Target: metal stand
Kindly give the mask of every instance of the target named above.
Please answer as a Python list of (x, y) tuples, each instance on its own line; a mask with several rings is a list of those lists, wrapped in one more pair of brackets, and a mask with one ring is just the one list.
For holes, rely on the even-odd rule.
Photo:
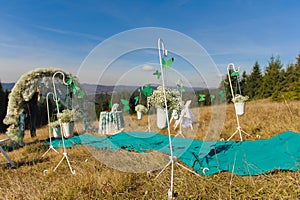
[[(243, 141), (242, 134), (243, 133), (248, 136), (251, 136), (248, 133), (243, 130), (242, 129), (240, 125), (239, 118), (238, 114), (237, 113), (236, 111), (236, 115), (237, 125), (238, 125), (236, 131), (226, 140), (228, 141), (233, 138), (235, 134), (239, 133), (240, 139), (242, 141)], [(230, 68), (231, 66), (233, 71), (238, 73), (240, 68), (236, 69), (233, 63), (229, 63), (231, 64), (228, 64), (227, 71), (229, 81), (232, 97), (234, 100), (235, 96), (232, 85), (230, 72)]]
[[(181, 120), (179, 123), (179, 129), (176, 135), (174, 136), (176, 137), (180, 135), (184, 138), (185, 138), (185, 137), (182, 130), (182, 119), (180, 116), (179, 120)], [(176, 125), (174, 128), (174, 131), (177, 127)], [(171, 120), (172, 122), (172, 119)], [(175, 122), (176, 124), (176, 121)]]
[(191, 170), (177, 161), (177, 157), (175, 156), (171, 157), (170, 155), (169, 157), (170, 161), (166, 164), (164, 168), (159, 172), (155, 178), (156, 180), (160, 175), (168, 166), (172, 164), (172, 162), (177, 164), (177, 165), (190, 172), (200, 177), (201, 176), (197, 173)]
[(65, 158), (67, 162), (67, 163), (72, 174), (75, 175), (76, 174), (75, 170), (73, 170), (68, 158), (68, 155), (66, 151), (64, 151), (62, 159), (60, 161), (54, 169), (53, 171), (57, 171), (56, 170), (62, 162)]
[(150, 116), (149, 111), (150, 113), (150, 107), (148, 101), (149, 103), (149, 98), (147, 95), (147, 106), (148, 112), (147, 117), (148, 123), (146, 131), (151, 132), (151, 127)]
[[(61, 137), (63, 146), (63, 150), (64, 150), (62, 159), (60, 161), (54, 169), (55, 172), (64, 159), (66, 159), (67, 162), (70, 170), (73, 175), (75, 174), (75, 170), (73, 170), (68, 158), (68, 154), (66, 150), (63, 133), (62, 125), (61, 120), (59, 120), (61, 133)], [(57, 74), (61, 74), (63, 77), (63, 84), (67, 86), (68, 85), (65, 81), (65, 77), (64, 73), (60, 72), (56, 72), (53, 76), (52, 79), (54, 91), (54, 97), (57, 109), (57, 114), (59, 113), (59, 109), (57, 93), (56, 92), (55, 81), (54, 79)]]
[(239, 133), (239, 134), (241, 141), (243, 141), (242, 134), (243, 133), (248, 136), (250, 137), (250, 134), (249, 134), (243, 130), (242, 130), (240, 126), (238, 124), (237, 130), (226, 140), (228, 141), (233, 138), (235, 134)]
[[(6, 159), (8, 161), (6, 162), (1, 162), (0, 164), (6, 164), (8, 163), (12, 166), (10, 167), (15, 167), (15, 164), (14, 163), (7, 154), (1, 146), (0, 147), (0, 151)], [(9, 138), (5, 138), (7, 139), (0, 140), (0, 144), (10, 140)]]
[(49, 105), (49, 97), (50, 93), (54, 98), (54, 94), (51, 92), (49, 92), (46, 97), (47, 108), (48, 122), (49, 139), (50, 144), (48, 150), (41, 156), (43, 157), (51, 150), (55, 151), (53, 152), (60, 153), (55, 149), (53, 148), (52, 141), (51, 129), (50, 124), (50, 120)]
[[(185, 137), (182, 132), (182, 122), (183, 116), (180, 116), (179, 121), (180, 119), (179, 129), (176, 135), (174, 136), (176, 137), (180, 135), (184, 138), (185, 138)], [(180, 94), (181, 102), (183, 102), (183, 98), (182, 100), (183, 94), (181, 93), (183, 93), (181, 89), (182, 85), (182, 81), (180, 79), (178, 85), (180, 86), (180, 90), (179, 88)], [(176, 122), (175, 120), (175, 124), (174, 131), (176, 128)], [(171, 120), (172, 122), (172, 119)]]
[(180, 128), (175, 136), (176, 137), (180, 135), (184, 138), (185, 138), (184, 133), (183, 135), (181, 125), (180, 123)]
[(187, 170), (192, 173), (199, 176), (196, 172), (194, 172), (183, 165), (177, 162), (177, 158), (174, 156), (173, 155), (173, 149), (171, 137), (170, 124), (170, 119), (169, 119), (167, 103), (165, 87), (165, 74), (162, 65), (162, 53), (165, 57), (167, 56), (167, 52), (164, 47), (164, 43), (162, 39), (160, 37), (158, 40), (158, 45), (159, 59), (161, 72), (162, 84), (164, 93), (164, 97), (165, 109), (167, 120), (168, 136), (170, 152), (170, 157), (169, 155), (170, 160), (169, 161), (166, 165), (159, 173), (156, 177), (157, 178), (167, 167), (171, 165), (171, 172), (170, 183), (170, 187), (168, 191), (168, 199), (172, 199), (173, 197), (174, 175), (174, 164), (176, 164)]
[(48, 150), (41, 156), (43, 157), (51, 150), (52, 150), (58, 154), (60, 153), (54, 148), (53, 147), (50, 143)]

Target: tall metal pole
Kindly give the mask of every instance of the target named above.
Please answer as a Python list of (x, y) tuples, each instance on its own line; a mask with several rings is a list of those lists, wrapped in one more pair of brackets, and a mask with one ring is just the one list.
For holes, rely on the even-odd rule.
[[(54, 92), (54, 97), (56, 105), (57, 110), (57, 114), (59, 114), (58, 95), (57, 97), (57, 95), (55, 83), (55, 77), (57, 74), (61, 74), (63, 78), (62, 79), (64, 85), (68, 86), (68, 85), (65, 81), (65, 74), (62, 72), (58, 71), (53, 75), (52, 80)], [(75, 174), (75, 170), (73, 170), (69, 161), (68, 156), (65, 145), (64, 138), (64, 134), (62, 134), (62, 139), (63, 149), (63, 157), (54, 169), (54, 172), (65, 158), (67, 162), (69, 167), (72, 174)], [(61, 133), (63, 133), (63, 131), (62, 127), (62, 123), (60, 119), (59, 120), (60, 125)]]
[[(48, 92), (50, 93), (47, 93), (46, 98), (47, 108), (48, 124), (49, 138), (50, 142), (49, 149), (41, 156), (44, 157), (51, 149), (53, 150), (57, 153), (60, 153), (55, 149), (53, 148), (52, 141), (51, 129), (50, 124), (51, 121), (50, 120), (49, 102), (49, 95), (52, 95), (54, 98), (54, 94), (52, 92)], [(55, 99), (54, 100), (55, 102)]]
[(170, 153), (171, 171), (171, 183), (170, 188), (168, 192), (168, 197), (171, 198), (172, 198), (173, 194), (173, 190), (174, 170), (174, 162), (173, 151), (171, 135), (170, 128), (169, 117), (168, 113), (167, 100), (165, 86), (165, 75), (164, 70), (162, 64), (162, 53), (163, 55), (163, 56), (167, 56), (167, 50), (165, 50), (164, 43), (162, 39), (160, 37), (158, 40), (158, 44), (159, 60), (161, 72), (162, 83), (164, 95), (165, 110), (167, 121), (168, 134)]
[[(227, 71), (229, 82), (230, 87), (232, 96), (232, 100), (235, 99), (235, 96), (231, 80), (231, 78), (230, 69), (231, 67), (234, 72), (239, 72), (239, 68), (236, 69), (233, 63), (229, 63), (231, 64), (228, 64)], [(235, 110), (235, 111), (237, 123), (237, 127), (236, 131), (226, 140), (230, 140), (236, 133), (239, 133), (240, 139), (242, 141), (243, 141), (242, 134), (242, 132), (249, 136), (250, 136), (249, 134), (242, 130), (240, 125), (239, 118), (239, 117), (236, 111), (236, 107)], [(234, 104), (235, 106), (235, 101)]]

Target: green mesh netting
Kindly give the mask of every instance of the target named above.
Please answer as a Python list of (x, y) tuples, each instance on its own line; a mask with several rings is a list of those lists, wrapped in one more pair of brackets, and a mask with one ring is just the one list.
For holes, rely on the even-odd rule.
[[(267, 140), (245, 141), (227, 141), (207, 142), (198, 140), (194, 140), (186, 138), (172, 137), (173, 153), (177, 158), (200, 174), (205, 175), (209, 175), (224, 171), (232, 172), (238, 175), (256, 175), (266, 173), (273, 170), (288, 170), (295, 171), (299, 170), (300, 165), (300, 134), (289, 131), (287, 131)], [(141, 132), (131, 132), (129, 133), (123, 132), (116, 135), (104, 137), (98, 137), (85, 134), (73, 137), (65, 140), (66, 147), (71, 147), (75, 145), (86, 145), (95, 147), (101, 149), (109, 149), (116, 150), (121, 149), (140, 152), (152, 150), (157, 150), (170, 155), (168, 136), (155, 133)], [(51, 142), (56, 149), (63, 146), (61, 140), (57, 139)]]

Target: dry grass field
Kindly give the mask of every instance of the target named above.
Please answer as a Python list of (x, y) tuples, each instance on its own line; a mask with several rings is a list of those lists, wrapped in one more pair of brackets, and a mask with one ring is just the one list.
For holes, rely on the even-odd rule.
[[(151, 173), (125, 173), (109, 167), (100, 162), (84, 147), (76, 147), (68, 149), (71, 164), (77, 174), (72, 175), (65, 160), (54, 173), (53, 169), (62, 158), (62, 154), (48, 153), (45, 157), (41, 157), (48, 147), (44, 142), (48, 137), (48, 127), (37, 130), (37, 137), (32, 139), (26, 131), (25, 141), (26, 146), (7, 152), (16, 164), (16, 168), (12, 168), (8, 165), (0, 165), (0, 199), (167, 199), (167, 193), (170, 182), (170, 170), (167, 170), (155, 180), (154, 178), (158, 171)], [(180, 168), (175, 167), (174, 191), (175, 195), (174, 199), (300, 199), (300, 172), (274, 171), (267, 174), (256, 176), (239, 176), (226, 172), (208, 176), (198, 177)], [(287, 130), (300, 132), (300, 102), (270, 102), (266, 99), (247, 103), (246, 114), (240, 117), (240, 123), (242, 128), (252, 136), (250, 137), (243, 136), (247, 140), (256, 140), (258, 134), (261, 139), (265, 139)], [(187, 137), (202, 139), (227, 139), (236, 129), (237, 125), (233, 105), (228, 104), (225, 113), (214, 116), (211, 111), (211, 107), (202, 107), (191, 110), (195, 116), (194, 130), (183, 129), (183, 134)], [(137, 121), (134, 116), (126, 116), (126, 131), (137, 130), (144, 131), (147, 126), (147, 117), (144, 116), (143, 120)], [(221, 123), (221, 135), (214, 133), (214, 137), (210, 137), (210, 133), (215, 131), (216, 123), (212, 119), (218, 118), (217, 123)], [(150, 115), (151, 130), (165, 134), (166, 130), (155, 129), (155, 119)], [(97, 150), (104, 156), (110, 152)], [(239, 140), (238, 134), (233, 139)], [(0, 156), (0, 162), (5, 160)], [(2, 134), (0, 138), (7, 137)], [(171, 132), (176, 135), (176, 130)], [(58, 149), (61, 153), (63, 149)]]

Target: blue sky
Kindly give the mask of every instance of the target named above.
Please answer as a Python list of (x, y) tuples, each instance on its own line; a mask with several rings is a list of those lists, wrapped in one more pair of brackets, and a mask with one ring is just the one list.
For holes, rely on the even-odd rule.
[[(225, 73), (227, 64), (233, 62), (243, 70), (250, 71), (254, 63), (258, 61), (262, 69), (267, 65), (269, 58), (273, 55), (279, 55), (284, 65), (295, 62), (295, 59), (300, 52), (300, 29), (299, 25), (300, 19), (300, 0), (211, 0), (137, 1), (82, 1), (78, 0), (70, 1), (57, 0), (47, 1), (30, 0), (8, 1), (0, 1), (0, 82), (15, 82), (24, 73), (38, 67), (58, 67), (75, 74), (89, 53), (101, 42), (121, 32), (137, 28), (148, 27), (158, 27), (170, 29), (180, 32), (190, 37), (200, 44), (208, 53), (216, 64), (221, 73)], [(81, 82), (95, 82), (84, 76)]]

